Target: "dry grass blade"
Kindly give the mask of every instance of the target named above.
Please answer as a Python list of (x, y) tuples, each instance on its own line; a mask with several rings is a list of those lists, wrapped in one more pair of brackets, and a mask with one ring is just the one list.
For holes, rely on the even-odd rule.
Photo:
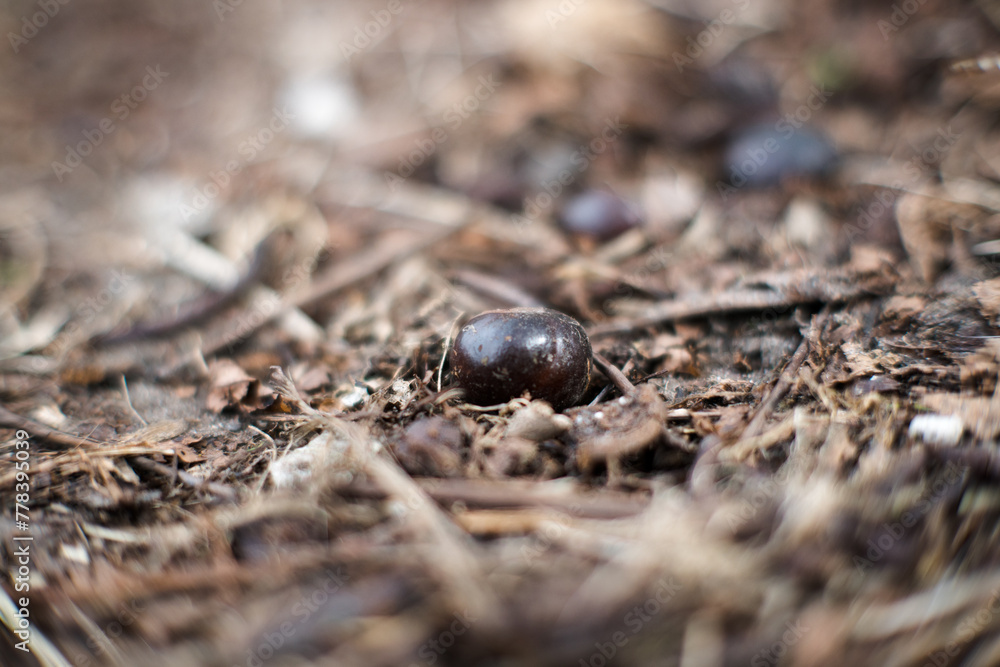
[(24, 649), (19, 648), (16, 650), (25, 650), (34, 656), (42, 667), (72, 667), (71, 663), (62, 655), (58, 648), (42, 633), (36, 628), (28, 630), (29, 626), (23, 626), (18, 622), (22, 617), (18, 615), (18, 609), (4, 587), (0, 587), (0, 621), (14, 637), (19, 631), (24, 633), (28, 629), (24, 642)]

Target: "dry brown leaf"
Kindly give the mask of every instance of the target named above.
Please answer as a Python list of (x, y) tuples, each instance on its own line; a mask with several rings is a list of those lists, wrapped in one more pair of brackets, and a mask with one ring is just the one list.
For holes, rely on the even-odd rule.
[(997, 385), (997, 379), (1000, 374), (1000, 340), (994, 338), (987, 340), (984, 346), (972, 354), (963, 359), (960, 368), (960, 376), (963, 387), (973, 389), (982, 394), (992, 395)]
[(983, 281), (978, 283), (973, 286), (973, 293), (980, 305), (981, 312), (996, 325), (1000, 325), (1000, 286), (1000, 278)]
[(271, 395), (271, 390), (249, 375), (238, 365), (230, 359), (220, 359), (212, 362), (209, 366), (209, 370), (211, 385), (206, 401), (206, 406), (209, 410), (218, 413), (228, 408), (253, 409), (261, 407), (262, 399)]
[(939, 200), (924, 196), (909, 193), (902, 196), (897, 204), (896, 214), (900, 232), (904, 245), (912, 261), (925, 282), (932, 283), (946, 263), (952, 238), (951, 229), (943, 213), (947, 206), (943, 206)]

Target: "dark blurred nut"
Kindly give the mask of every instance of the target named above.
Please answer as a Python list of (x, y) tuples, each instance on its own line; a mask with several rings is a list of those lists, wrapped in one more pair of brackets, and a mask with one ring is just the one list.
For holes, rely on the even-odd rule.
[(628, 203), (614, 194), (597, 190), (589, 190), (570, 199), (562, 209), (559, 215), (559, 224), (567, 232), (603, 241), (609, 240), (640, 224), (640, 218)]
[(838, 158), (836, 150), (825, 136), (803, 127), (796, 129), (784, 119), (774, 124), (756, 125), (742, 132), (731, 143), (725, 154), (725, 175), (728, 179), (727, 185), (738, 188), (745, 185), (751, 187), (772, 187), (791, 177), (813, 178), (827, 176), (836, 169)]
[(435, 416), (415, 421), (406, 428), (402, 437), (394, 446), (395, 455), (404, 469), (411, 474), (445, 477), (453, 476), (459, 473), (461, 468), (461, 450), (464, 440), (461, 430), (453, 423), (441, 417)]

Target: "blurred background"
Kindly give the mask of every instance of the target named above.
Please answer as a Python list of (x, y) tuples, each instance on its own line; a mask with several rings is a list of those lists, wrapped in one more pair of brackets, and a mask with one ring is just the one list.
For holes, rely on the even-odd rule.
[[(548, 222), (562, 199), (586, 188), (608, 188), (640, 207), (654, 239), (676, 239), (706, 206), (723, 218), (718, 229), (743, 239), (732, 247), (756, 248), (796, 197), (836, 231), (821, 245), (822, 231), (806, 225), (803, 241), (842, 256), (851, 238), (899, 246), (891, 211), (857, 227), (854, 237), (841, 232), (867, 208), (879, 186), (916, 179), (913, 189), (950, 176), (995, 178), (995, 78), (956, 76), (948, 65), (991, 52), (997, 38), (995, 2), (889, 2), (733, 0), (714, 2), (610, 2), (605, 0), (453, 3), (434, 0), (387, 2), (180, 2), (167, 7), (145, 2), (41, 3), (15, 0), (3, 7), (1, 180), (4, 206), (28, 216), (3, 224), (29, 248), (41, 233), (50, 289), (73, 290), (98, 265), (150, 271), (166, 261), (156, 235), (175, 230), (205, 240), (230, 257), (245, 253), (274, 221), (243, 222), (248, 239), (221, 241), (234, 219), (281, 197), (305, 197), (329, 220), (336, 209), (392, 196), (394, 183), (434, 184)], [(725, 196), (748, 152), (737, 143), (756, 127), (771, 128), (781, 139), (784, 119), (829, 143), (831, 153), (803, 166), (781, 152), (790, 175), (834, 174), (845, 187), (823, 191), (784, 188), (781, 196)], [(349, 197), (347, 180), (364, 176), (387, 187)], [(348, 247), (357, 232), (332, 225), (330, 235)], [(946, 150), (929, 150), (948, 127), (954, 136)], [(553, 203), (548, 196), (564, 170), (571, 176)], [(773, 185), (778, 179), (763, 172), (748, 184)], [(728, 225), (726, 218), (752, 219), (753, 225)]]
[[(549, 225), (568, 196), (592, 188), (613, 191), (641, 211), (651, 241), (675, 241), (688, 231), (689, 246), (708, 259), (734, 252), (759, 263), (756, 251), (801, 263), (789, 246), (805, 247), (822, 260), (845, 257), (851, 242), (870, 242), (895, 250), (902, 249), (891, 206), (871, 206), (881, 187), (896, 185), (913, 191), (952, 179), (996, 179), (995, 76), (953, 73), (949, 65), (991, 53), (997, 39), (995, 2), (889, 2), (738, 0), (700, 2), (584, 0), (457, 3), (435, 0), (384, 2), (179, 2), (166, 7), (150, 2), (41, 3), (15, 0), (0, 9), (7, 48), (2, 49), (2, 178), (5, 240), (34, 270), (18, 275), (27, 284), (46, 266), (35, 309), (55, 290), (83, 300), (105, 285), (93, 272), (112, 265), (147, 274), (182, 261), (166, 238), (204, 240), (231, 260), (242, 257), (274, 227), (292, 200), (315, 208), (326, 225), (326, 242), (345, 251), (364, 243), (363, 225), (342, 223), (336, 212), (389, 199), (401, 185), (434, 185)], [(795, 143), (759, 170), (748, 161), (768, 138)], [(575, 306), (593, 318), (608, 314), (596, 302)], [(923, 258), (925, 278), (934, 273), (942, 258)], [(677, 291), (680, 275), (648, 288)], [(7, 306), (24, 297), (24, 286), (6, 291)], [(60, 320), (53, 312), (38, 327)]]

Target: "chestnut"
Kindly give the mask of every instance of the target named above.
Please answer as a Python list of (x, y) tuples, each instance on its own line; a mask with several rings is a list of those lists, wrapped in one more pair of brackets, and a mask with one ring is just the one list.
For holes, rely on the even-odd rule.
[(568, 233), (592, 238), (598, 241), (607, 241), (640, 224), (639, 216), (626, 201), (611, 193), (598, 190), (589, 190), (575, 196), (568, 201), (562, 209), (558, 217), (559, 225)]
[(776, 129), (786, 121), (780, 121), (776, 124), (754, 126), (739, 134), (729, 146), (724, 159), (726, 174), (729, 178), (729, 185), (737, 188), (745, 185), (752, 188), (765, 188), (780, 185), (783, 180), (794, 177), (809, 179), (827, 177), (837, 168), (838, 156), (835, 148), (825, 135), (804, 126), (796, 130), (786, 123), (787, 130)]
[(451, 359), (453, 374), (467, 401), (480, 405), (501, 404), (530, 392), (531, 398), (547, 401), (557, 410), (575, 405), (586, 391), (591, 373), (592, 351), (589, 339), (581, 324), (569, 316), (547, 308), (516, 308), (488, 311), (472, 318), (457, 335), (452, 348)]

